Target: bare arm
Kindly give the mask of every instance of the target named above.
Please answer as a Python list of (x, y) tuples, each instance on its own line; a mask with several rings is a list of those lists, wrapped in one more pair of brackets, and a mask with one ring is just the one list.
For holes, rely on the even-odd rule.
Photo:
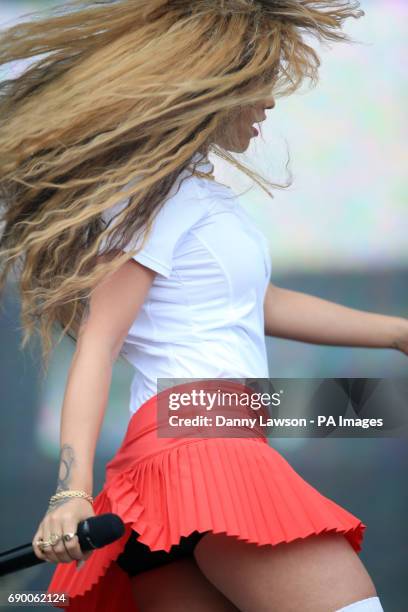
[(310, 295), (278, 287), (270, 283), (265, 294), (264, 306), (265, 334), (309, 343), (347, 346), (387, 348), (395, 348), (404, 352), (408, 352), (408, 319), (357, 310)]
[[(57, 491), (72, 489), (82, 489), (92, 495), (94, 455), (107, 404), (113, 367), (129, 328), (136, 317), (156, 274), (154, 271), (133, 260), (129, 260), (114, 273), (109, 275), (93, 292), (88, 311), (81, 327), (76, 349), (69, 372), (64, 398), (61, 419), (60, 439), (61, 451)], [(68, 499), (62, 499), (60, 505), (66, 503)]]
[[(61, 416), (60, 441), (61, 450), (59, 472), (56, 492), (71, 489), (78, 489), (83, 490), (92, 495), (93, 487), (93, 466), (95, 450), (106, 407), (111, 382), (112, 368), (111, 357), (103, 346), (100, 351), (93, 351), (88, 348), (75, 353), (69, 372)], [(63, 505), (68, 499), (59, 500), (58, 505)]]

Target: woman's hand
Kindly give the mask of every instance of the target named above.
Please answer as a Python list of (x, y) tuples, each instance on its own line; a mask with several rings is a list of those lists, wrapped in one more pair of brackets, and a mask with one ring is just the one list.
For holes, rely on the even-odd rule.
[(57, 563), (68, 563), (74, 560), (80, 561), (88, 559), (94, 550), (82, 552), (80, 548), (77, 534), (70, 541), (63, 541), (62, 538), (53, 546), (48, 546), (43, 550), (38, 546), (38, 542), (41, 538), (45, 541), (49, 541), (51, 534), (55, 534), (60, 535), (70, 533), (76, 533), (78, 524), (82, 520), (96, 515), (91, 503), (85, 499), (77, 498), (67, 498), (60, 501), (57, 507), (53, 509), (49, 508), (39, 526), (32, 540), (32, 544), (35, 555), (40, 559)]

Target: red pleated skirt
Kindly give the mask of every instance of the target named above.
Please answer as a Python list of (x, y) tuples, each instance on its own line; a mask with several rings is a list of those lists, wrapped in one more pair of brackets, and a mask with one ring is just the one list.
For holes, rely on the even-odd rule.
[(120, 516), (126, 526), (122, 538), (95, 551), (78, 570), (76, 561), (56, 565), (47, 593), (65, 593), (70, 596), (69, 607), (54, 602), (54, 606), (76, 612), (141, 612), (133, 601), (130, 576), (116, 563), (133, 529), (139, 534), (138, 540), (154, 551), (169, 549), (194, 531), (209, 531), (226, 534), (259, 545), (273, 545), (328, 532), (343, 533), (356, 552), (360, 551), (366, 525), (354, 515), (320, 493), (297, 473), (279, 452), (269, 445), (266, 437), (205, 437), (162, 438), (157, 435), (158, 423), (157, 394), (147, 400), (131, 417), (122, 443), (112, 460), (107, 463), (105, 484), (93, 503), (95, 514), (114, 513)]

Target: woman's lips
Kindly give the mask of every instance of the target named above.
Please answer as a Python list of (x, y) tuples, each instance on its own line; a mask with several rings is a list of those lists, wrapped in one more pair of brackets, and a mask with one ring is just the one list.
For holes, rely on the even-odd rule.
[(254, 136), (258, 136), (259, 134), (258, 130), (253, 126), (251, 126), (252, 128), (253, 134)]

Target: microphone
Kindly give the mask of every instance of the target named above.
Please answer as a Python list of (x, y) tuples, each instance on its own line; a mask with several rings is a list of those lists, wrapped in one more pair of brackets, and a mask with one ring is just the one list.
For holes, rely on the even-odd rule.
[[(94, 549), (100, 548), (118, 539), (124, 534), (125, 530), (124, 524), (122, 520), (118, 515), (111, 513), (106, 513), (101, 515), (93, 516), (79, 522), (77, 528), (77, 534), (81, 551), (84, 552)], [(0, 553), (0, 576), (41, 563), (46, 561), (38, 558), (35, 554), (31, 543), (19, 546)]]

